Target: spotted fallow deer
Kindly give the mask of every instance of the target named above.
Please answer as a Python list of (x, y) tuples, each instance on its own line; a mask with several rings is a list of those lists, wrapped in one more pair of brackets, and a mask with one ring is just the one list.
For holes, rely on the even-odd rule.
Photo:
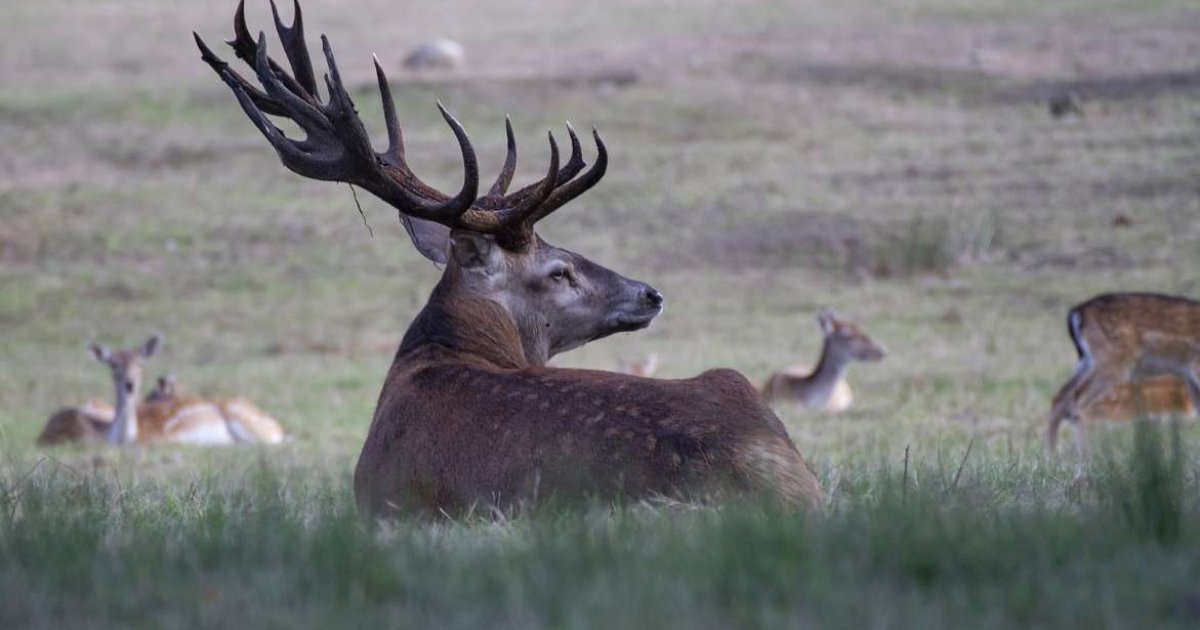
[(1171, 375), (1159, 375), (1115, 386), (1088, 407), (1082, 410), (1080, 415), (1087, 420), (1124, 421), (1145, 418), (1156, 418), (1177, 416), (1184, 417), (1195, 417), (1198, 411), (1192, 401), (1186, 381)]
[[(1065, 419), (1073, 422), (1080, 451), (1084, 450), (1083, 421), (1089, 419), (1089, 410), (1096, 408), (1102, 411), (1107, 401), (1127, 397), (1132, 403), (1161, 416), (1173, 412), (1184, 415), (1200, 406), (1200, 380), (1196, 371), (1200, 362), (1200, 302), (1180, 297), (1148, 293), (1112, 293), (1097, 296), (1072, 308), (1067, 317), (1068, 330), (1080, 358), (1073, 374), (1054, 396), (1049, 417), (1048, 443), (1051, 450), (1055, 449), (1060, 425)], [(1134, 383), (1169, 375), (1180, 381), (1181, 385), (1164, 385), (1161, 381), (1151, 380), (1150, 387), (1141, 388), (1141, 402)], [(1182, 386), (1186, 391), (1190, 406), (1182, 403), (1185, 398), (1170, 393), (1168, 389)], [(1172, 410), (1164, 407), (1171, 400), (1177, 401), (1178, 409)], [(1129, 394), (1121, 394), (1122, 386)]]
[(280, 443), (286, 435), (281, 425), (248, 401), (240, 398), (209, 400), (179, 393), (172, 376), (160, 378), (156, 389), (141, 404), (137, 402), (144, 360), (156, 354), (162, 337), (155, 335), (138, 348), (114, 352), (101, 345), (90, 345), (92, 355), (110, 368), (116, 392), (115, 405), (110, 406), (99, 401), (90, 401), (81, 407), (63, 409), (51, 416), (38, 440), (39, 444), (50, 445), (68, 442), (104, 442), (116, 445), (139, 443), (167, 443), (215, 445), (239, 443)]
[[(550, 165), (544, 179), (509, 194), (517, 153), (510, 124), (507, 156), (494, 186), (477, 198), (479, 176), (474, 149), (460, 123), (438, 104), (457, 139), (465, 170), (463, 188), (450, 198), (422, 182), (409, 168), (388, 83), (377, 60), (375, 65), (389, 143), (384, 153), (375, 152), (340, 77), (329, 42), (323, 37), (328, 99), (322, 101), (304, 41), (298, 4), (293, 25), (276, 24), (292, 74), (268, 57), (264, 35), (251, 39), (240, 5), (235, 18), (234, 52), (252, 67), (264, 89), (251, 85), (196, 38), (202, 57), (230, 87), (244, 111), (289, 169), (305, 177), (353, 184), (395, 206), (418, 252), (445, 268), (428, 301), (407, 330), (386, 377), (355, 472), (354, 489), (361, 511), (376, 516), (457, 514), (477, 506), (503, 509), (553, 498), (615, 500), (729, 491), (771, 495), (790, 505), (815, 506), (823, 500), (820, 486), (781, 424), (741, 373), (714, 369), (689, 380), (654, 380), (608, 372), (547, 367), (550, 357), (608, 335), (645, 328), (662, 310), (663, 296), (649, 285), (623, 277), (577, 254), (548, 244), (534, 232), (534, 224), (600, 182), (608, 163), (606, 148), (596, 131), (597, 159), (586, 172), (578, 140), (569, 128), (573, 153), (562, 169), (552, 133), (549, 137)], [(305, 140), (287, 138), (267, 115), (287, 117), (304, 131)]]
[(800, 366), (794, 366), (770, 376), (763, 386), (762, 395), (770, 403), (789, 403), (808, 409), (838, 412), (848, 409), (852, 405), (853, 395), (845, 377), (851, 363), (856, 361), (877, 362), (885, 358), (885, 351), (853, 323), (840, 319), (831, 311), (825, 308), (816, 318), (824, 336), (821, 357), (816, 367), (810, 370)]

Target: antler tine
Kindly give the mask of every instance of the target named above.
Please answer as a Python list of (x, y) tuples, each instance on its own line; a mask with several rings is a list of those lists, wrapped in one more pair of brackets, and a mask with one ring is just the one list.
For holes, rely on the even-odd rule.
[(526, 219), (529, 227), (535, 223), (596, 185), (605, 175), (608, 162), (608, 155), (606, 147), (598, 131), (593, 127), (593, 138), (597, 148), (597, 155), (595, 163), (588, 171), (578, 178), (570, 181), (556, 188), (546, 201), (538, 205)]
[[(234, 92), (242, 109), (276, 151), (284, 165), (296, 173), (314, 179), (345, 182), (359, 186), (397, 208), (404, 217), (435, 222), (454, 229), (466, 229), (494, 235), (509, 247), (520, 247), (533, 240), (533, 224), (595, 185), (605, 174), (608, 153), (598, 133), (593, 132), (598, 151), (596, 163), (586, 172), (579, 138), (568, 121), (567, 128), (571, 143), (571, 156), (563, 166), (554, 134), (548, 133), (551, 160), (544, 178), (510, 195), (506, 194), (516, 171), (517, 149), (511, 120), (506, 119), (507, 152), (503, 166), (486, 196), (478, 199), (479, 175), (476, 153), (464, 128), (439, 101), (437, 107), (459, 143), (464, 171), (462, 187), (452, 198), (422, 182), (406, 164), (403, 137), (389, 83), (377, 57), (374, 61), (389, 143), (384, 153), (374, 152), (369, 136), (344, 85), (328, 37), (320, 36), (328, 71), (324, 78), (328, 94), (327, 102), (319, 99), (312, 60), (305, 42), (300, 4), (295, 0), (292, 25), (285, 25), (274, 0), (270, 1), (275, 24), (294, 77), (268, 56), (265, 33), (259, 32), (257, 40), (251, 37), (245, 21), (244, 1), (239, 2), (234, 21), (235, 39), (229, 42), (236, 54), (252, 67), (262, 88), (258, 89), (215, 55), (198, 35), (194, 36), (202, 58)], [(288, 117), (306, 133), (302, 140), (288, 138), (269, 116)]]
[(529, 239), (532, 235), (532, 228), (533, 222), (526, 219), (531, 215), (536, 212), (540, 204), (544, 203), (554, 191), (557, 180), (557, 173), (559, 169), (559, 154), (558, 147), (552, 132), (548, 131), (548, 139), (551, 153), (550, 162), (547, 173), (530, 196), (520, 204), (508, 207), (500, 211), (502, 216), (501, 221), (509, 227), (508, 231), (511, 237), (518, 241)]
[(507, 143), (507, 150), (506, 157), (499, 175), (487, 194), (487, 198), (495, 198), (505, 195), (510, 184), (516, 168), (517, 152), (515, 138), (510, 117), (506, 116), (505, 120)]
[(265, 34), (260, 30), (254, 65), (257, 76), (266, 90), (267, 94), (282, 105), (286, 116), (292, 119), (311, 135), (318, 135), (328, 131), (328, 118), (317, 106), (288, 89), (280, 79), (280, 73), (275, 71), (267, 54), (267, 46)]
[[(571, 143), (571, 155), (566, 165), (556, 173), (555, 180), (559, 184), (567, 182), (576, 176), (587, 165), (582, 156), (582, 151), (580, 142), (573, 127), (568, 120), (566, 124)], [(527, 201), (543, 184), (544, 180), (526, 186), (501, 200), (504, 205), (524, 205)]]
[(283, 105), (265, 94), (257, 90), (209, 50), (201, 38), (194, 33), (195, 39), (204, 59), (231, 89), (243, 110), (251, 121), (267, 139), (288, 168), (303, 175), (308, 173), (305, 166), (314, 162), (313, 157), (303, 151), (284, 135), (263, 112), (274, 113), (278, 109), (278, 115), (287, 115)]
[(246, 80), (215, 54), (211, 50), (197, 33), (193, 32), (194, 39), (201, 53), (202, 60), (206, 63), (225, 81), (230, 84), (230, 87), (244, 91), (257, 108), (268, 114), (282, 116), (286, 113), (281, 104)]
[[(399, 177), (389, 176), (381, 170), (378, 157), (371, 148), (369, 138), (342, 81), (328, 38), (322, 34), (322, 47), (329, 70), (325, 80), (329, 93), (329, 103), (325, 110), (331, 116), (336, 136), (345, 148), (366, 151), (370, 156), (370, 164), (354, 179), (340, 180), (358, 184), (403, 212), (421, 218), (453, 226), (473, 204), (478, 190), (478, 166), (474, 150), (463, 127), (439, 102), (438, 107), (459, 142), (464, 165), (464, 185), (456, 196), (449, 198), (420, 181), (401, 159), (388, 165)], [(487, 232), (491, 225), (475, 229)]]
[(566, 182), (573, 178), (586, 166), (586, 162), (582, 159), (582, 153), (581, 144), (575, 130), (568, 119), (565, 123), (569, 136), (571, 144), (571, 156), (568, 162), (563, 169), (558, 175), (557, 179), (561, 182)]
[[(253, 68), (256, 64), (257, 48), (257, 41), (251, 36), (245, 20), (245, 13), (244, 0), (240, 0), (234, 19), (235, 39), (226, 42), (234, 51), (236, 56)], [(269, 68), (279, 76), (280, 80), (288, 90), (315, 105), (318, 104), (316, 94), (307, 90), (272, 59), (268, 58)]]
[(403, 138), (389, 84), (381, 64), (377, 56), (372, 55), (376, 73), (377, 81), (381, 96), (382, 106), (388, 137), (388, 147), (381, 156), (390, 163), (398, 164), (403, 162), (404, 154), (404, 147)]
[(269, 0), (277, 32), (292, 69), (293, 75), (300, 87), (316, 99), (317, 95), (316, 80), (304, 36), (302, 14), (299, 0), (294, 0), (294, 14), (292, 26), (288, 27), (283, 24), (276, 5), (275, 0)]

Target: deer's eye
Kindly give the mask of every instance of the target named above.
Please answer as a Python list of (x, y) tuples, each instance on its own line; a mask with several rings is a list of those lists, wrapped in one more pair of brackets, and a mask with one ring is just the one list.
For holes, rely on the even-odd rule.
[(556, 282), (565, 282), (571, 280), (570, 273), (564, 266), (553, 270), (549, 275), (550, 279)]

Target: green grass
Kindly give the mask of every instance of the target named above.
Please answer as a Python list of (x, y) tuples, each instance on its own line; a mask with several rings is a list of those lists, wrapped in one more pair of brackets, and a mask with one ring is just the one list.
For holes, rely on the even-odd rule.
[(813, 516), (736, 502), (717, 506), (655, 504), (474, 516), (462, 522), (371, 524), (358, 519), (344, 476), (311, 468), (299, 457), (284, 463), (253, 452), (212, 457), (222, 470), (162, 477), (144, 473), (163, 452), (129, 455), (93, 472), (46, 459), (25, 470), (10, 467), (0, 479), (0, 579), (6, 595), (0, 618), (7, 627), (231, 625), (306, 627), (434, 624), (440, 627), (652, 627), (770, 627), (795, 624), (820, 627), (1009, 627), (1033, 624), (1060, 627), (1186, 627), (1197, 621), (1195, 581), (1200, 577), (1200, 514), (1195, 473), (1178, 447), (1165, 448), (1162, 428), (1139, 427), (1139, 448), (1104, 460), (1084, 478), (1039, 457), (976, 452), (974, 462), (954, 452), (948, 465), (852, 465), (839, 474), (828, 514)]
[[(644, 505), (475, 516), (465, 522), (363, 524), (355, 513), (349, 479), (392, 353), (438, 276), (407, 243), (390, 207), (360, 194), (371, 238), (345, 186), (306, 181), (284, 170), (192, 48), (190, 29), (214, 42), (228, 35), (234, 2), (186, 4), (125, 0), (85, 8), (72, 2), (22, 3), (0, 27), (0, 376), (0, 627), (350, 626), (464, 626), (1147, 627), (1196, 623), (1198, 427), (1190, 423), (1174, 434), (1121, 425), (1091, 429), (1096, 459), (1044, 455), (1044, 414), (1075, 359), (1063, 320), (1068, 307), (1098, 292), (1133, 288), (1200, 296), (1200, 203), (1195, 195), (1200, 14), (1179, 0), (1029, 3), (938, 0), (839, 3), (618, 2), (586, 7), (561, 0), (456, 1), (399, 8), (381, 0), (306, 3), (310, 37), (328, 32), (368, 130), (383, 128), (368, 59), (374, 50), (389, 68), (414, 170), (438, 188), (461, 184), (460, 156), (433, 103), (440, 97), (465, 123), (487, 174), (503, 161), (503, 114), (511, 113), (520, 146), (519, 181), (538, 177), (547, 159), (544, 129), (598, 125), (612, 153), (602, 184), (538, 227), (546, 238), (662, 290), (668, 309), (648, 331), (606, 339), (558, 358), (556, 364), (612, 369), (619, 358), (657, 351), (663, 377), (687, 377), (713, 366), (735, 367), (756, 382), (788, 364), (810, 364), (818, 354), (817, 311), (831, 306), (888, 347), (887, 361), (850, 370), (856, 405), (843, 415), (778, 411), (831, 497), (825, 516), (807, 517), (753, 505)], [(246, 396), (282, 420), (297, 439), (276, 449), (36, 449), (32, 443), (52, 410), (109, 392), (108, 374), (83, 351), (88, 341), (130, 346), (154, 331), (167, 337), (147, 373), (175, 372), (184, 387), (203, 394)], [(405, 48), (437, 33), (465, 41), (470, 65), (456, 78), (424, 80), (397, 67)], [(1087, 117), (1053, 120), (1045, 109), (1048, 89), (1080, 89)], [(248, 3), (253, 30), (270, 24), (266, 4)], [(615, 73), (637, 79), (616, 88), (597, 78)]]

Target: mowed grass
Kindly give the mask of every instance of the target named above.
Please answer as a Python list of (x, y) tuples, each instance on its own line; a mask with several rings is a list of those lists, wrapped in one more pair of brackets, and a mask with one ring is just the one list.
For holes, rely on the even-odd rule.
[[(661, 504), (475, 515), (463, 522), (364, 524), (354, 510), (350, 476), (393, 350), (439, 273), (412, 251), (390, 208), (360, 192), (370, 236), (345, 186), (305, 181), (286, 171), (192, 48), (190, 29), (214, 43), (229, 36), (233, 1), (176, 5), (124, 0), (98, 5), (50, 1), (10, 8), (0, 29), (0, 527), (0, 626), (676, 626), (955, 627), (1188, 625), (1197, 619), (1197, 427), (1184, 422), (1180, 439), (1123, 425), (1093, 429), (1095, 460), (1045, 456), (1042, 437), (1049, 399), (1075, 362), (1063, 320), (1069, 306), (1100, 291), (1134, 289), (1200, 295), (1200, 74), (1200, 14), (1186, 2), (984, 2), (716, 3), (451, 2), (399, 8), (379, 1), (307, 3), (309, 38), (328, 32), (368, 128), (382, 130), (369, 53), (388, 63), (414, 169), (446, 191), (460, 185), (459, 155), (433, 104), (441, 98), (469, 129), (487, 174), (503, 160), (503, 114), (511, 113), (520, 144), (522, 181), (538, 176), (547, 158), (544, 129), (600, 127), (612, 154), (604, 183), (538, 227), (547, 239), (658, 287), (669, 302), (651, 330), (605, 340), (556, 359), (557, 364), (613, 369), (618, 358), (658, 351), (664, 377), (686, 377), (713, 366), (735, 367), (757, 382), (784, 365), (812, 363), (820, 347), (814, 314), (832, 306), (889, 348), (887, 361), (851, 370), (856, 406), (843, 416), (779, 411), (831, 498), (825, 516), (802, 516), (758, 505), (688, 506)], [(276, 449), (37, 449), (32, 442), (53, 409), (110, 393), (107, 373), (83, 352), (87, 341), (130, 346), (154, 331), (167, 337), (147, 373), (172, 372), (193, 392), (247, 396), (283, 420), (297, 439)], [(416, 77), (398, 68), (404, 48), (437, 34), (466, 42), (469, 69), (449, 77)], [(1082, 96), (1086, 116), (1053, 120), (1046, 99), (1072, 91)], [(269, 10), (251, 1), (251, 28), (270, 28)]]

